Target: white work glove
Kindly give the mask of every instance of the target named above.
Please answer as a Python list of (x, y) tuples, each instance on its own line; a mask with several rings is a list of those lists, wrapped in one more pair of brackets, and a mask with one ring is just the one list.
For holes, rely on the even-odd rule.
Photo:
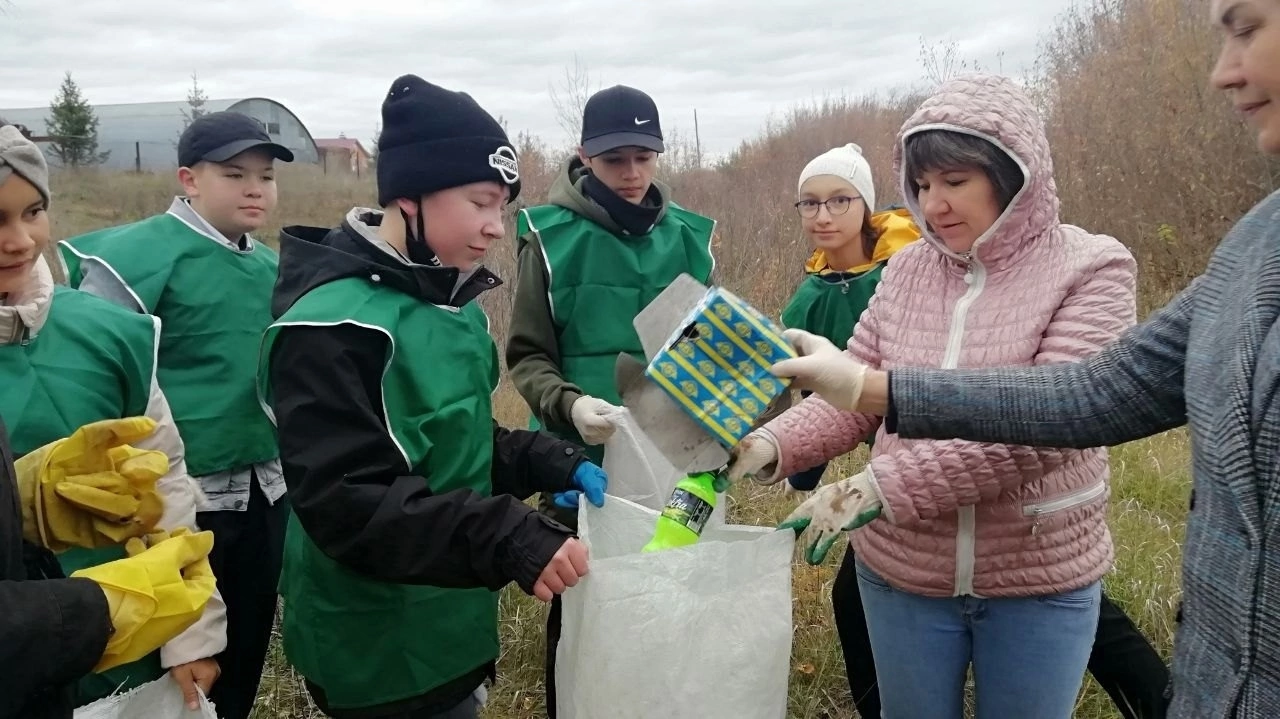
[(586, 444), (591, 445), (600, 445), (605, 443), (612, 435), (615, 430), (615, 426), (609, 416), (618, 413), (621, 409), (600, 399), (584, 395), (575, 400), (571, 407), (571, 418), (576, 430)]
[(865, 468), (861, 473), (835, 483), (820, 487), (779, 525), (778, 529), (792, 529), (807, 539), (805, 557), (810, 565), (820, 564), (825, 558), (831, 547), (843, 532), (858, 528), (881, 515), (883, 503), (870, 470)]
[(852, 412), (857, 411), (858, 401), (861, 396), (866, 367), (825, 338), (799, 329), (788, 329), (782, 334), (795, 348), (800, 357), (780, 361), (769, 369), (775, 376), (793, 379), (793, 387), (814, 392), (836, 408)]
[(745, 437), (734, 448), (727, 469), (727, 477), (731, 483), (749, 476), (756, 484), (769, 485), (776, 483), (781, 477), (777, 476), (776, 465), (779, 459), (777, 446), (771, 437), (763, 430), (756, 430)]

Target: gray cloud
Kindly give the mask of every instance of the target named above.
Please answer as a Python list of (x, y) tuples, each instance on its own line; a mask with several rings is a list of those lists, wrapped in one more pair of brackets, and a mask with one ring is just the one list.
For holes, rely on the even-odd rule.
[(353, 3), (348, 0), (230, 0), (195, 3), (137, 0), (126, 3), (91, 3), (80, 0), (15, 0), (0, 18), (0, 107), (47, 105), (66, 70), (72, 72), (91, 101), (102, 103), (183, 99), (194, 70), (209, 97), (269, 96), (294, 110), (317, 136), (373, 136), (383, 92), (395, 76), (410, 71), (450, 88), (467, 90), (514, 131), (526, 130), (556, 144), (564, 141), (547, 92), (577, 57), (600, 85), (632, 84), (652, 94), (662, 110), (665, 126), (690, 134), (694, 107), (698, 112), (704, 148), (723, 154), (760, 130), (769, 117), (801, 102), (899, 87), (922, 79), (919, 42), (956, 41), (962, 57), (1016, 75), (1033, 62), (1038, 38), (1071, 0), (905, 0), (847, 5), (801, 6), (758, 0), (650, 0), (624, 3), (593, 0), (478, 0), (422, 3), (414, 0)]

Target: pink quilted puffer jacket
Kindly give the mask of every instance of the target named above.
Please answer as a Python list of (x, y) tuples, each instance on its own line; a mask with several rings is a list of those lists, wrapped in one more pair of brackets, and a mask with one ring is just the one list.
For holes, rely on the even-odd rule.
[[(945, 128), (981, 136), (1007, 151), (1026, 170), (1026, 184), (992, 228), (977, 241), (969, 257), (957, 255), (929, 233), (893, 256), (847, 350), (871, 367), (1005, 367), (1077, 361), (1094, 353), (1135, 322), (1135, 260), (1118, 240), (1061, 224), (1049, 148), (1042, 124), (1029, 99), (1007, 78), (973, 75), (946, 83), (903, 125), (895, 152), (895, 166), (901, 175), (903, 140), (914, 132)], [(850, 534), (857, 556), (894, 586), (924, 596), (1035, 596), (1077, 589), (1102, 577), (1112, 565), (1113, 549), (1106, 521), (1109, 469), (1106, 449), (1066, 450), (957, 441), (905, 440), (884, 432), (877, 417), (839, 411), (814, 395), (764, 427), (779, 449), (778, 476), (787, 476), (848, 452), (873, 431), (878, 431), (869, 466), (885, 507), (881, 518)], [(902, 176), (903, 195), (921, 227), (925, 227), (920, 207)]]

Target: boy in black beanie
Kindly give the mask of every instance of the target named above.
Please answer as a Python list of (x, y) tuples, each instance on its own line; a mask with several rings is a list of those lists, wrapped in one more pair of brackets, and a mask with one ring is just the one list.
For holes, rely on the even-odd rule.
[(264, 404), (274, 410), (287, 485), (296, 511), (288, 530), (281, 583), (284, 649), (320, 709), (334, 717), (472, 718), (483, 701), (485, 677), (493, 677), (498, 647), (497, 590), (510, 581), (547, 602), (587, 572), (587, 552), (568, 529), (519, 501), (537, 492), (561, 493), (573, 503), (583, 493), (596, 505), (603, 503), (605, 476), (576, 446), (536, 432), (502, 429), (492, 420), (490, 398), (498, 377), (497, 354), (484, 313), (473, 300), (501, 282), (479, 263), (490, 245), (503, 239), (502, 209), (519, 191), (518, 159), (501, 126), (470, 97), (407, 75), (395, 81), (383, 105), (383, 131), (379, 141), (378, 188), (381, 211), (355, 208), (337, 229), (290, 227), (282, 231), (280, 271), (272, 304), (276, 321), (265, 334), (259, 376)]

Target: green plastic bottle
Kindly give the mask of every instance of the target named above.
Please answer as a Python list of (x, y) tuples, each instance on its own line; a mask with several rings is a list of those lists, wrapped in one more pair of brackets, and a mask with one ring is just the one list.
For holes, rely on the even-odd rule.
[(697, 542), (716, 505), (715, 472), (701, 472), (686, 476), (677, 484), (657, 521), (654, 536), (641, 552), (649, 552), (691, 545)]

